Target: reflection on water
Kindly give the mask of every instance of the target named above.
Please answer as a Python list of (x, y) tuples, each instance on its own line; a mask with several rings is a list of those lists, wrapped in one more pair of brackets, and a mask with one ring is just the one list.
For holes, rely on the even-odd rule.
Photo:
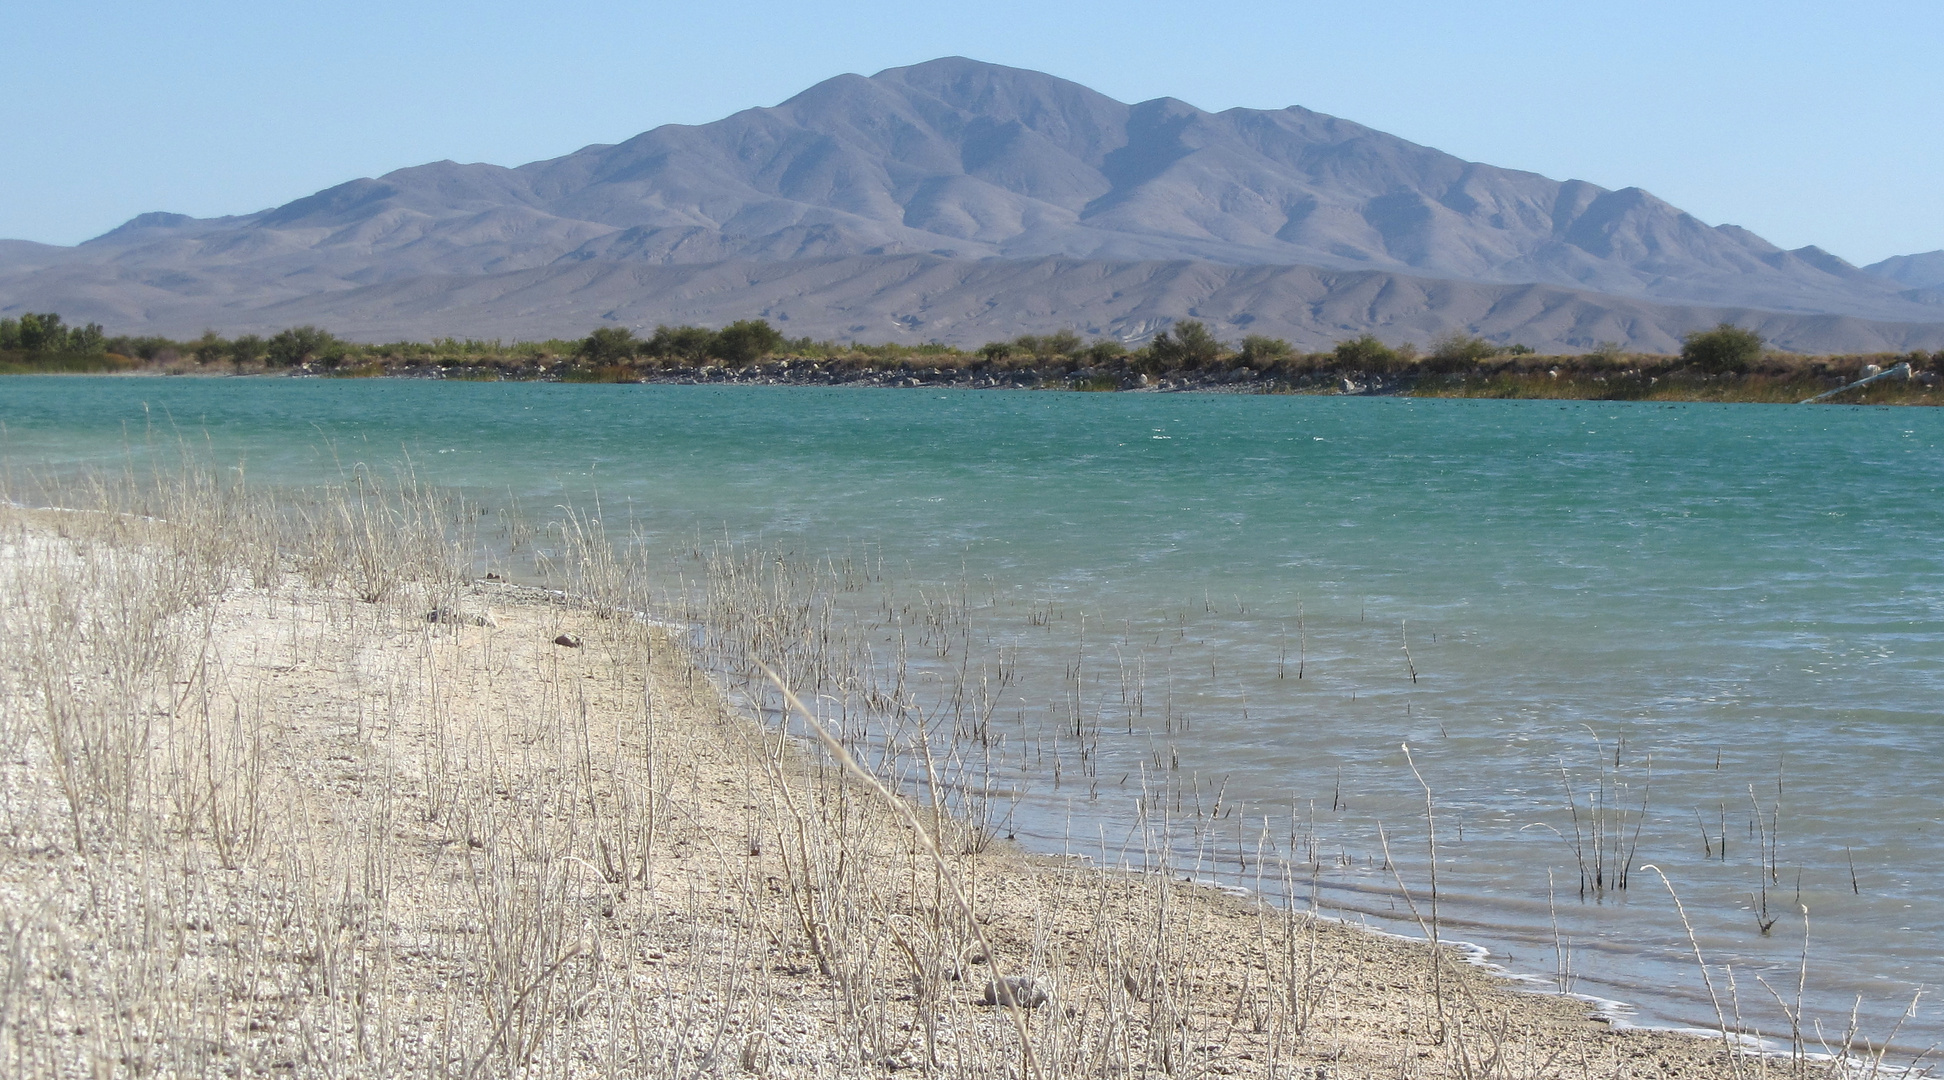
[[(1008, 767), (1032, 776), (1005, 826), (1041, 848), (1112, 853), (1150, 791), (1167, 779), (1196, 845), (1186, 869), (1226, 883), (1254, 884), (1256, 852), (1294, 856), (1314, 873), (1321, 904), (1380, 922), (1405, 918), (1397, 885), (1428, 886), (1424, 782), (1434, 793), (1442, 919), (1514, 969), (1553, 978), (1569, 963), (1578, 991), (1637, 1003), (1645, 1020), (1711, 1026), (1714, 1016), (1658, 866), (1679, 893), (1709, 962), (1734, 966), (1742, 1014), (1771, 1031), (1783, 1020), (1755, 978), (1794, 981), (1807, 925), (1809, 1005), (1835, 1037), (1859, 994), (1867, 1033), (1887, 1033), (1944, 948), (1937, 756), (1944, 674), (1944, 417), (1931, 410), (1150, 395), (152, 379), (11, 379), (0, 386), (8, 469), (109, 461), (186, 441), (262, 483), (313, 483), (359, 462), (399, 468), (537, 521), (573, 504), (639, 531), (665, 561), (669, 596), (716, 537), (872, 568), (873, 585), (848, 602), (857, 626), (890, 636), (896, 610), (933, 610), (955, 595), (963, 640), (933, 661), (982, 673)], [(1944, 1023), (1924, 1009), (1902, 1037), (1921, 1046), (1944, 1036)]]

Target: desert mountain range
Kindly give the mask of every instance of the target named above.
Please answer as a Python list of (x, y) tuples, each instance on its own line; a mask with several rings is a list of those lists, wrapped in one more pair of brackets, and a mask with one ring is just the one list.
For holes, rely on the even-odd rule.
[(1585, 349), (1604, 341), (1665, 352), (1685, 333), (1726, 319), (1757, 328), (1778, 345), (1809, 351), (1944, 348), (1944, 250), (1858, 268), (1814, 246), (1786, 251), (1735, 225), (1710, 226), (1638, 188), (1613, 189), (1479, 164), (1308, 109), (1204, 111), (1170, 97), (1130, 105), (1046, 74), (951, 57), (869, 76), (839, 75), (779, 104), (697, 126), (671, 125), (520, 168), (439, 162), (345, 183), (260, 213), (210, 219), (152, 212), (73, 248), (0, 240), (0, 312), (49, 309), (131, 333), (262, 332), (309, 321), (359, 339), (578, 336), (597, 326), (767, 318), (794, 337), (970, 343), (1065, 327), (1137, 341), (1182, 318), (1200, 318), (1227, 338), (1262, 332), (1312, 348), (1363, 332), (1420, 343), (1453, 328), (1545, 349)]

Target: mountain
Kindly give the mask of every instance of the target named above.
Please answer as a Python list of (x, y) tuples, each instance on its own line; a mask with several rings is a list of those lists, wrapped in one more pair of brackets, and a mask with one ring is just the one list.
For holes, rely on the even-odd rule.
[(1863, 268), (1866, 273), (1876, 275), (1915, 289), (1944, 290), (1944, 249), (1924, 253), (1891, 257)]
[[(950, 58), (865, 76), (839, 75), (784, 102), (699, 126), (665, 125), (628, 140), (514, 168), (440, 162), (346, 183), (261, 213), (213, 219), (149, 213), (75, 248), (0, 244), (0, 311), (45, 306), (122, 329), (260, 328), (308, 310), (350, 335), (477, 333), (534, 288), (551, 297), (510, 335), (579, 334), (602, 319), (652, 324), (685, 309), (680, 291), (704, 280), (741, 281), (708, 310), (717, 322), (790, 303), (796, 329), (821, 335), (964, 341), (1073, 324), (1138, 339), (1236, 284), (1181, 291), (1179, 280), (1332, 282), (1385, 282), (1429, 307), (1321, 314), (1271, 290), (1239, 303), (1231, 325), (1278, 326), (1297, 339), (1377, 330), (1393, 337), (1491, 325), (1504, 339), (1561, 348), (1672, 341), (1706, 311), (1741, 309), (1792, 317), (1800, 327), (1886, 323), (1877, 338), (1927, 340), (1927, 325), (1944, 326), (1944, 298), (1920, 284), (1858, 269), (1814, 247), (1785, 251), (1736, 226), (1710, 226), (1635, 187), (1617, 190), (1476, 164), (1347, 121), (1300, 109), (1207, 112), (1168, 97), (1131, 105), (1042, 73)], [(1602, 310), (1611, 317), (1508, 320), (1456, 299), (1502, 294), (1453, 282), (1548, 298), (1535, 311)], [(992, 294), (947, 318), (916, 288), (941, 276)], [(749, 279), (799, 282), (798, 298), (772, 296)], [(1007, 283), (1038, 280), (1039, 305)], [(1126, 286), (1099, 294), (1093, 280)]]

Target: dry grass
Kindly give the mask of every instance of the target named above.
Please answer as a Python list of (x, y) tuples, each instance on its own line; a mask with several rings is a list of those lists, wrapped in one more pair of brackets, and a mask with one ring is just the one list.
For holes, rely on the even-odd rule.
[[(155, 483), (96, 484), (66, 493), (84, 512), (0, 511), (0, 944), (0, 1071), (11, 1076), (537, 1077), (860, 1076), (1654, 1077), (1839, 1071), (1830, 1064), (1726, 1055), (1722, 1043), (1606, 1029), (1570, 999), (1522, 994), (1450, 955), (1331, 922), (1296, 898), (1282, 905), (1184, 883), (1166, 808), (1180, 797), (1157, 780), (1130, 844), (1085, 862), (1028, 856), (994, 839), (982, 695), (962, 684), (950, 710), (921, 711), (903, 683), (902, 651), (950, 640), (950, 601), (920, 618), (889, 660), (842, 638), (803, 567), (726, 548), (681, 597), (699, 632), (677, 632), (644, 619), (649, 580), (591, 518), (560, 522), (548, 551), (564, 595), (472, 580), (474, 514), (438, 494), (356, 478), (339, 488), (269, 502), (191, 470)], [(837, 752), (795, 739), (768, 668), (814, 712)], [(1268, 858), (1287, 898), (1306, 894), (1297, 870)]]

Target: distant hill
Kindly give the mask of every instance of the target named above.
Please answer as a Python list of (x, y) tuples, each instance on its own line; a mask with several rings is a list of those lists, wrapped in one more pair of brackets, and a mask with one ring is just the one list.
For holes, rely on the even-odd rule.
[(1931, 252), (1893, 257), (1865, 267), (1864, 271), (1916, 289), (1944, 290), (1944, 248)]
[(150, 213), (73, 249), (0, 241), (0, 311), (53, 308), (130, 332), (268, 329), (306, 313), (356, 337), (455, 333), (580, 334), (603, 320), (636, 324), (787, 312), (795, 334), (962, 341), (1070, 326), (1136, 339), (1197, 311), (1234, 334), (1255, 326), (1314, 341), (1371, 330), (1396, 340), (1461, 327), (1546, 348), (1590, 347), (1601, 339), (1658, 348), (1724, 310), (1747, 311), (1798, 341), (1944, 341), (1944, 300), (1928, 281), (1858, 269), (1814, 247), (1785, 251), (1736, 226), (1710, 226), (1635, 187), (1617, 191), (1469, 162), (1347, 121), (1300, 109), (1206, 112), (1170, 98), (1129, 105), (1046, 74), (951, 58), (876, 74), (832, 78), (773, 108), (749, 109), (708, 125), (660, 127), (628, 140), (514, 168), (441, 162), (349, 182), (261, 213), (214, 219)]

